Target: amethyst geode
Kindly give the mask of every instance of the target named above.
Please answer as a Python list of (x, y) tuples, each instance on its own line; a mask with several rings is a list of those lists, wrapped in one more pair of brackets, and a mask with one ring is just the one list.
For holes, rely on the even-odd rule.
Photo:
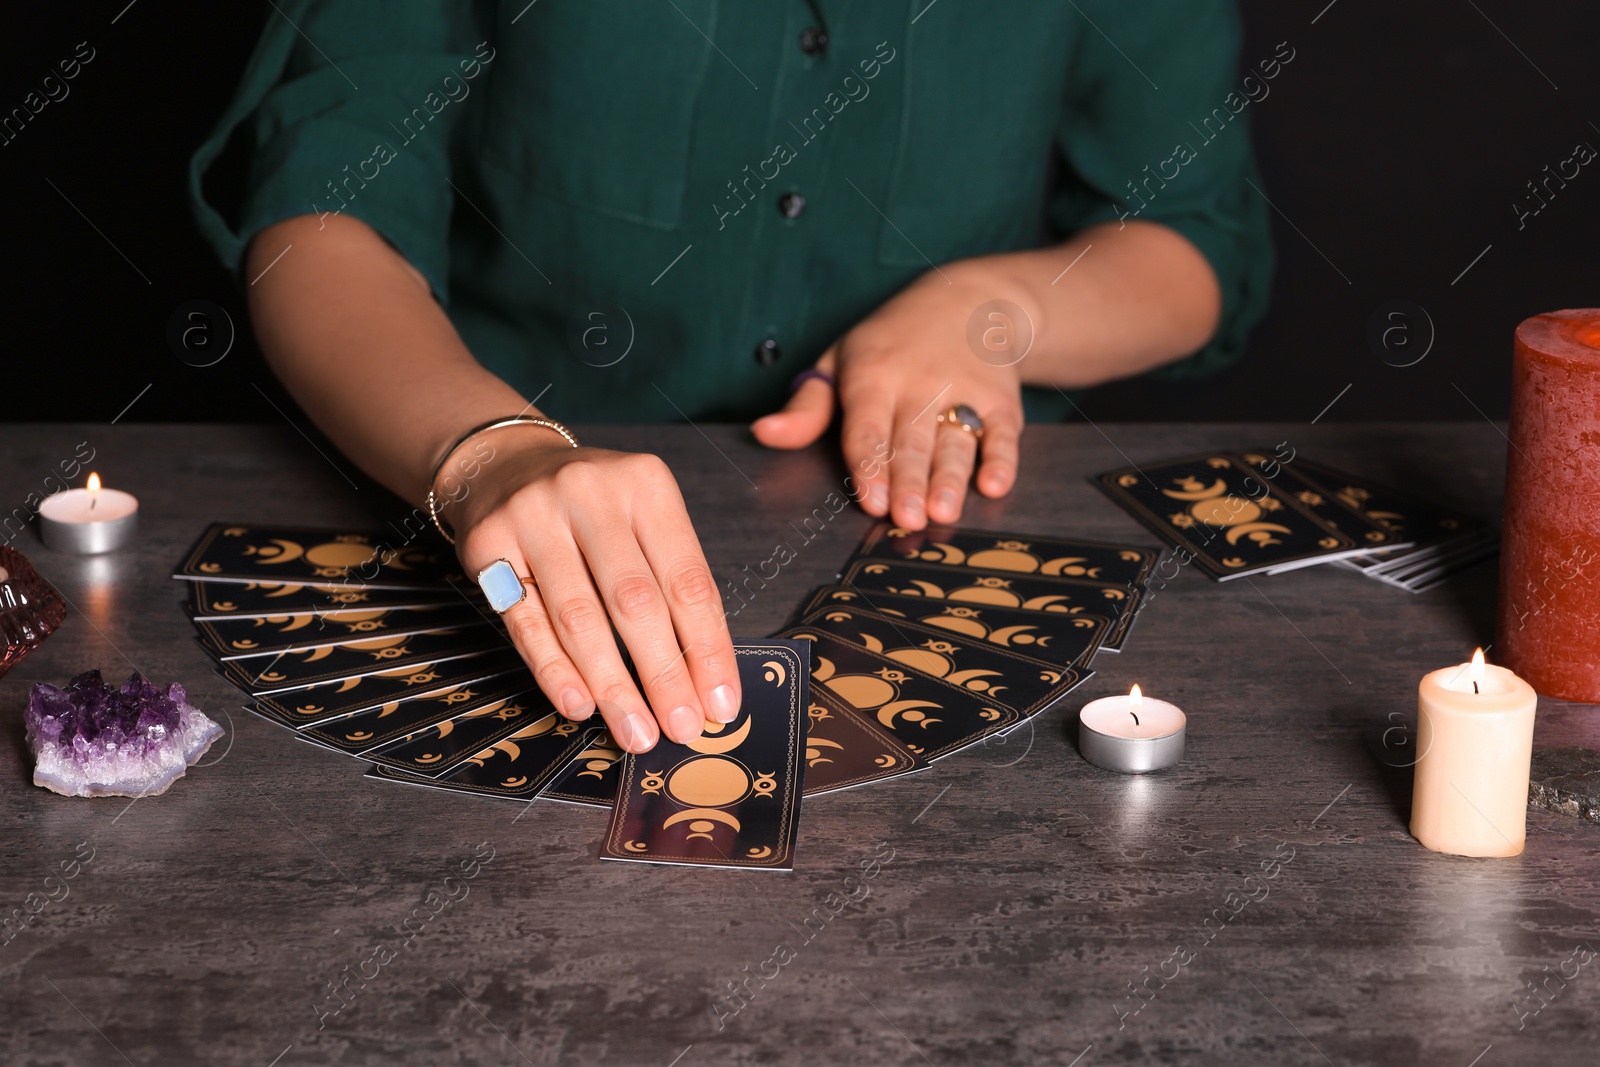
[(106, 686), (98, 669), (75, 676), (65, 689), (42, 683), (33, 685), (25, 718), (27, 738), (36, 761), (33, 783), (61, 794), (73, 796), (148, 796), (162, 793), (210, 748), (223, 729), (187, 702), (183, 686), (174, 683), (163, 690), (149, 683), (136, 671), (121, 688)]

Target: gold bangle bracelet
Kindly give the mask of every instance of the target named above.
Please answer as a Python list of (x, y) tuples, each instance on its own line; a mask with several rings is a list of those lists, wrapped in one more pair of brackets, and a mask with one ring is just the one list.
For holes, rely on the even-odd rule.
[(440, 518), (441, 503), (434, 486), (451, 457), (472, 438), (492, 430), (515, 425), (530, 425), (550, 430), (559, 435), (574, 449), (580, 447), (576, 437), (561, 423), (546, 419), (520, 415), (490, 421), (474, 428), (459, 437), (449, 446), (436, 466), (430, 479), (426, 502), (428, 514), (435, 527), (450, 545), (455, 545), (455, 538), (445, 527)]

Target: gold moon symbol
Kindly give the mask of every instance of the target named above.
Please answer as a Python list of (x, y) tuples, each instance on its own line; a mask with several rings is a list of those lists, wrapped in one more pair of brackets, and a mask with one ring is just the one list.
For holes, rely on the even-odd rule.
[[(1020, 602), (1019, 596), (1010, 590), (990, 587), (973, 587), (955, 591), (948, 596), (949, 600), (956, 602), (978, 603), (1012, 607), (1017, 606)], [(1063, 597), (1047, 597), (1043, 600), (1066, 599)]]
[(1251, 541), (1261, 545), (1282, 543), (1270, 537), (1271, 533), (1292, 534), (1291, 530), (1284, 526), (1272, 523), (1261, 522), (1259, 523), (1247, 523), (1236, 526), (1225, 533), (1225, 539), (1232, 545), (1236, 545), (1241, 538), (1247, 538)]
[(1028, 553), (1016, 550), (1000, 549), (996, 548), (974, 553), (967, 561), (968, 566), (997, 570), (1032, 573), (1038, 569), (1039, 563), (1035, 557)]
[[(731, 814), (711, 808), (694, 808), (673, 814), (662, 823), (663, 829), (672, 826), (680, 822), (706, 820), (723, 823), (736, 831), (742, 829), (739, 820)], [(694, 829), (692, 824), (690, 830)]]
[(787, 672), (783, 664), (775, 660), (768, 660), (761, 665), (768, 670), (764, 676), (765, 680), (772, 682), (780, 688), (785, 684), (787, 677)]
[(858, 709), (876, 708), (893, 699), (898, 692), (893, 684), (881, 678), (866, 675), (852, 674), (824, 679), (824, 684)]
[(768, 846), (750, 847), (747, 851), (748, 856), (755, 859), (762, 859), (770, 857), (773, 853), (772, 847)]
[(1175, 479), (1182, 488), (1177, 490), (1171, 489), (1162, 489), (1163, 495), (1180, 500), (1198, 501), (1220, 496), (1226, 492), (1226, 482), (1219, 477), (1210, 487), (1202, 485), (1199, 480), (1192, 477), (1186, 477), (1181, 479)]
[(893, 729), (897, 715), (902, 716), (909, 722), (919, 722), (924, 728), (941, 720), (928, 718), (919, 708), (939, 708), (938, 704), (929, 701), (913, 700), (904, 700), (887, 703), (878, 710), (877, 719), (884, 725)]
[(735, 803), (744, 798), (751, 786), (749, 773), (737, 761), (717, 756), (706, 756), (691, 759), (681, 764), (671, 772), (666, 785), (667, 791), (676, 801), (698, 808), (711, 806), (722, 807)]
[[(964, 551), (951, 544), (936, 542), (930, 542), (920, 554), (921, 558), (937, 561), (953, 565), (959, 565), (967, 561)], [(917, 553), (913, 553), (911, 558), (916, 558)]]
[(292, 541), (281, 539), (271, 539), (270, 544), (277, 547), (277, 552), (267, 554), (270, 550), (264, 547), (257, 552), (256, 556), (257, 562), (266, 565), (276, 565), (292, 561), (301, 557), (304, 552), (303, 547)]
[(1230, 527), (1252, 522), (1263, 514), (1260, 505), (1246, 499), (1229, 495), (1198, 502), (1190, 507), (1190, 513), (1195, 519), (1215, 527)]
[(844, 747), (836, 742), (821, 738), (812, 738), (807, 741), (806, 755), (808, 766), (813, 766), (823, 762), (834, 762), (821, 754), (824, 747), (842, 751)]
[(347, 569), (363, 565), (374, 559), (378, 554), (374, 546), (356, 542), (331, 542), (318, 545), (305, 552), (305, 559), (316, 566)]
[[(747, 717), (745, 722), (736, 730), (726, 737), (718, 737), (709, 733), (703, 734), (698, 738), (687, 743), (687, 747), (699, 752), (709, 754), (719, 754), (728, 752), (742, 744), (749, 734), (753, 720)], [(708, 727), (714, 725), (720, 729), (722, 724), (708, 723)]]

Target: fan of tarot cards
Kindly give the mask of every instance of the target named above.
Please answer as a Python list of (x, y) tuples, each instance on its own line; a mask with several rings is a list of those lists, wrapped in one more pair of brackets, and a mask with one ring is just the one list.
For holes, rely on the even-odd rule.
[(612, 809), (603, 859), (791, 870), (801, 799), (898, 777), (1014, 728), (1049, 708), (1088, 677), (1097, 651), (1122, 649), (1159, 553), (1154, 548), (940, 527), (912, 533), (881, 522), (870, 531), (834, 584), (812, 591), (784, 629), (771, 639), (735, 641), (744, 705), (731, 724), (706, 723), (703, 736), (685, 745), (663, 740), (642, 756), (621, 752), (599, 721), (573, 722), (559, 715), (537, 687), (502, 627), (441, 540), (392, 549), (376, 534), (217, 524), (206, 530), (178, 568), (201, 645), (218, 660), (220, 673), (250, 696), (249, 709), (309, 742), (370, 763), (369, 778), (517, 801), (547, 800)]
[(1498, 552), (1499, 532), (1480, 519), (1429, 502), (1299, 456), (1285, 443), (1273, 448), (1236, 452), (1218, 451), (1105, 472), (1092, 479), (1115, 502), (1178, 550), (1165, 567), (1191, 562), (1218, 582), (1255, 574), (1272, 574), (1330, 562), (1417, 593)]

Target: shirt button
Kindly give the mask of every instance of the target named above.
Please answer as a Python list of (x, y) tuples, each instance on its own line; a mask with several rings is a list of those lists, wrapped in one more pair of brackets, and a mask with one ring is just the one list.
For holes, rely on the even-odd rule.
[(808, 28), (801, 33), (799, 41), (801, 49), (806, 55), (819, 56), (825, 52), (828, 42), (828, 38), (825, 32), (818, 28)]
[(777, 341), (772, 338), (766, 338), (757, 345), (754, 351), (754, 358), (761, 367), (769, 367), (778, 362), (781, 357), (781, 349)]
[(796, 192), (788, 192), (781, 195), (777, 202), (777, 207), (780, 213), (787, 219), (795, 219), (802, 215), (806, 207), (806, 200), (803, 195)]

